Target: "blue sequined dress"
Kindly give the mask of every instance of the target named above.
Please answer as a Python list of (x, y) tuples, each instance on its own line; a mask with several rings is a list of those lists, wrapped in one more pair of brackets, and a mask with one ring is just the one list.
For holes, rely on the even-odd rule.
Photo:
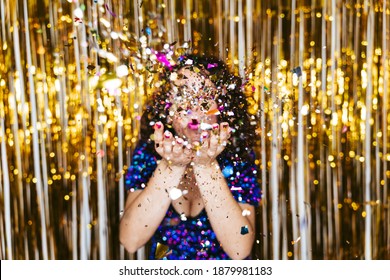
[[(204, 208), (196, 217), (187, 217), (186, 220), (182, 220), (180, 214), (176, 212), (171, 204), (168, 210), (165, 217), (153, 236), (151, 240), (151, 244), (150, 259), (188, 259), (192, 260), (199, 259), (230, 259), (221, 247), (211, 226)], [(258, 206), (260, 199), (260, 189), (256, 178), (257, 170), (253, 157), (247, 161), (236, 161), (236, 158), (223, 152), (218, 158), (222, 172), (235, 199), (239, 202)], [(131, 166), (130, 166), (125, 178), (126, 189), (132, 191), (145, 188), (156, 167), (159, 156), (151, 151), (151, 146), (144, 142), (140, 142), (134, 151)]]

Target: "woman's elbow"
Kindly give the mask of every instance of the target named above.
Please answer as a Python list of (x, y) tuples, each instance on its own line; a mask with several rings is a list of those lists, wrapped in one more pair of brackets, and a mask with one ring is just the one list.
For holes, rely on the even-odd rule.
[(122, 245), (126, 250), (126, 251), (130, 253), (135, 253), (141, 246), (142, 248), (142, 244), (140, 244), (140, 240), (137, 239), (137, 236), (136, 236), (127, 229), (126, 225), (123, 224), (123, 220), (120, 225), (119, 238), (119, 240)]
[(121, 243), (124, 247), (127, 252), (131, 254), (136, 253), (139, 248), (138, 248), (132, 244), (122, 243)]
[(123, 234), (120, 234), (119, 240), (122, 245), (126, 250), (128, 252), (132, 254), (133, 253), (137, 252), (138, 249), (142, 247), (142, 245), (138, 245), (136, 241), (134, 240), (132, 240)]
[(234, 260), (243, 260), (247, 258), (251, 255), (251, 250), (239, 250), (233, 253), (229, 254), (228, 254), (231, 259)]
[(247, 258), (251, 256), (253, 245), (254, 239), (254, 235), (252, 236), (248, 236), (249, 238), (243, 242), (241, 243), (237, 243), (238, 246), (232, 247), (226, 250), (226, 252), (232, 260), (242, 260)]

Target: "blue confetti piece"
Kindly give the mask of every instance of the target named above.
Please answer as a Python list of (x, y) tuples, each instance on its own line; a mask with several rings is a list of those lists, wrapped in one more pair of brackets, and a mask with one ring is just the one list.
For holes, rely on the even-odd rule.
[(226, 177), (228, 177), (232, 175), (233, 173), (233, 167), (229, 165), (227, 165), (222, 171), (223, 175)]
[(249, 233), (249, 231), (248, 226), (244, 226), (242, 227), (241, 228), (241, 235), (245, 235)]
[(299, 77), (303, 76), (302, 75), (302, 70), (300, 66), (297, 67), (292, 70), (292, 73), (294, 73)]
[(146, 27), (145, 32), (146, 30), (147, 35), (151, 35), (152, 33), (152, 31), (150, 27)]

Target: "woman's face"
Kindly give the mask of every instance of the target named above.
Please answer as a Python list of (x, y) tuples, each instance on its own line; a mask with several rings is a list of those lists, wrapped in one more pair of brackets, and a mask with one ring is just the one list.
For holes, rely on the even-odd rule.
[(218, 108), (215, 99), (217, 96), (217, 90), (214, 84), (206, 77), (202, 74), (196, 73), (188, 68), (182, 68), (176, 74), (170, 75), (172, 88), (169, 100), (171, 104), (170, 111), (170, 117), (172, 120), (172, 125), (178, 136), (183, 138), (191, 143), (195, 141), (200, 141), (201, 133), (203, 131), (211, 129), (211, 125), (217, 122)]

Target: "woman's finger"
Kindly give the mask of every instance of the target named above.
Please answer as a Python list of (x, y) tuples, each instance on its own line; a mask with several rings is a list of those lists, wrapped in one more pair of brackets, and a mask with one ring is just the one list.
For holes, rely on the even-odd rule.
[[(227, 122), (223, 122), (222, 124), (221, 122), (220, 131), (220, 141), (223, 145), (223, 141), (227, 141), (229, 139), (230, 135), (230, 131), (229, 124)], [(226, 147), (226, 144), (225, 145)]]
[(226, 147), (228, 143), (228, 139), (230, 138), (230, 128), (228, 123), (227, 122), (223, 122), (220, 126), (220, 132), (219, 137), (217, 150), (217, 154), (220, 154)]
[(176, 158), (182, 154), (183, 152), (183, 144), (184, 142), (182, 138), (177, 138), (175, 142), (174, 143), (176, 144), (174, 144), (172, 149), (174, 157)]
[(163, 131), (164, 127), (162, 123), (161, 122), (157, 122), (154, 126), (154, 136), (155, 148), (156, 152), (162, 156), (164, 151), (163, 144), (162, 146), (163, 140)]
[(155, 143), (161, 143), (163, 141), (164, 127), (162, 123), (161, 122), (157, 122), (154, 126), (154, 139)]
[[(164, 154), (166, 157), (170, 157), (172, 153), (172, 149), (173, 137), (171, 132), (167, 131), (165, 131), (164, 134), (163, 148)], [(169, 158), (166, 159), (170, 160)]]
[(193, 148), (191, 144), (187, 144), (184, 149), (184, 155), (185, 153), (186, 157), (190, 157), (190, 156), (192, 157), (193, 152)]
[(208, 154), (210, 157), (214, 157), (218, 155), (217, 152), (219, 140), (219, 128), (218, 124), (214, 124), (213, 127), (212, 133), (210, 135), (209, 145)]

